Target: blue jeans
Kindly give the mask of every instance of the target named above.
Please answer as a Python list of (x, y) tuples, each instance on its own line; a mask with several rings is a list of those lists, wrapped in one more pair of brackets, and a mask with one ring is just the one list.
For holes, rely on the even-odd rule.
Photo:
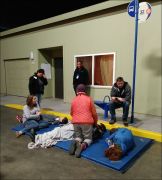
[(55, 120), (57, 116), (51, 115), (43, 114), (41, 115), (43, 120), (49, 123), (55, 122)]
[(49, 123), (43, 120), (40, 120), (36, 121), (38, 120), (34, 120), (30, 119), (32, 120), (28, 120), (23, 123), (24, 128), (20, 131), (23, 133), (25, 133), (31, 130), (32, 129), (38, 129), (45, 128), (49, 126)]
[(116, 120), (116, 116), (115, 109), (120, 108), (122, 107), (123, 109), (123, 114), (122, 118), (123, 120), (127, 120), (129, 112), (129, 107), (130, 103), (126, 101), (124, 102), (118, 103), (110, 101), (109, 104), (109, 108), (111, 116), (112, 121), (113, 120)]
[(40, 94), (35, 94), (35, 95), (37, 98), (39, 106), (40, 106), (41, 101), (42, 97), (41, 99), (42, 95)]

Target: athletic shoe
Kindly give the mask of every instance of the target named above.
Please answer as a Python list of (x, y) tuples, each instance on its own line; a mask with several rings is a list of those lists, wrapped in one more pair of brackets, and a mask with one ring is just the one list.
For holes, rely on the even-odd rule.
[(111, 119), (109, 122), (109, 124), (114, 124), (116, 121), (116, 119)]
[(123, 119), (123, 122), (124, 126), (128, 126), (128, 121), (125, 119)]

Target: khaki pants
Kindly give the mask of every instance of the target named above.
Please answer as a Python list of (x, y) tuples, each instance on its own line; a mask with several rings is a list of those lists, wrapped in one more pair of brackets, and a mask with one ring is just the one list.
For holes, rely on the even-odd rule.
[(73, 124), (74, 128), (74, 132), (75, 134), (74, 133), (75, 140), (81, 142), (79, 143), (85, 142), (89, 145), (88, 146), (92, 143), (92, 137), (93, 125), (89, 124)]

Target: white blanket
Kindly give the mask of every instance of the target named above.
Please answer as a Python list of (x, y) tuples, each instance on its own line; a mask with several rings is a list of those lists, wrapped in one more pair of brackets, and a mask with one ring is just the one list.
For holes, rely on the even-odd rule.
[(51, 131), (43, 133), (44, 134), (39, 134), (35, 136), (35, 144), (34, 142), (30, 142), (28, 145), (28, 148), (31, 149), (42, 147), (42, 148), (46, 148), (56, 144), (58, 141), (71, 140), (73, 139), (74, 132), (74, 128), (72, 124), (70, 123), (59, 127), (57, 127)]

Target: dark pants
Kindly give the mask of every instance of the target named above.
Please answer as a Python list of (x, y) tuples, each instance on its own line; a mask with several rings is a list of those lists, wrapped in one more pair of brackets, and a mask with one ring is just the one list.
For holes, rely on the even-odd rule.
[(35, 94), (36, 98), (37, 96), (39, 106), (41, 106), (40, 103), (41, 105), (42, 94)]
[[(52, 115), (48, 115), (45, 114), (41, 115), (41, 119), (37, 121), (38, 120), (28, 120), (23, 123), (24, 128), (20, 131), (24, 134), (25, 133), (30, 137), (33, 142), (35, 141), (35, 131), (41, 129), (43, 128), (47, 128), (50, 124), (57, 124), (61, 123), (57, 120), (55, 120), (57, 116)], [(34, 130), (34, 131), (30, 131), (33, 130)]]
[(111, 120), (116, 120), (116, 116), (115, 109), (120, 108), (122, 107), (123, 109), (123, 114), (122, 118), (123, 120), (127, 120), (129, 112), (129, 107), (130, 103), (126, 101), (124, 102), (118, 103), (110, 101), (109, 103), (109, 107), (111, 116)]
[(79, 84), (75, 84), (74, 86), (73, 84), (73, 88), (74, 90), (76, 96), (77, 94), (76, 89), (78, 85)]

